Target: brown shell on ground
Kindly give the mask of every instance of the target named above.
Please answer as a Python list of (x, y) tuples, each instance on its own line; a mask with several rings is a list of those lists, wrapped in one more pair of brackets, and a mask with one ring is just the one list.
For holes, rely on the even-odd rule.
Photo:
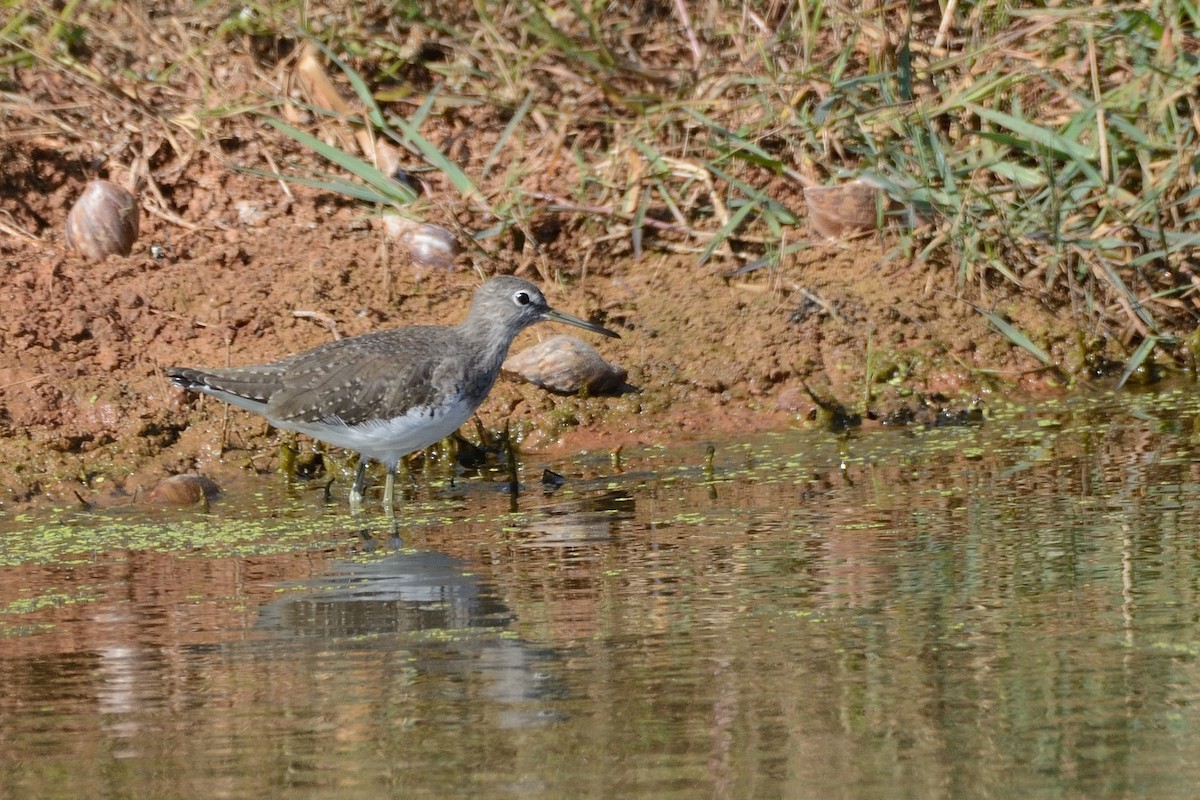
[(136, 198), (124, 188), (105, 180), (94, 180), (89, 183), (68, 214), (66, 226), (66, 239), (68, 246), (92, 261), (100, 261), (112, 254), (126, 255), (130, 253), (139, 233), (139, 211)]
[(178, 474), (164, 479), (154, 486), (146, 496), (146, 502), (155, 505), (168, 505), (187, 506), (214, 499), (221, 492), (218, 484), (210, 478), (194, 474)]
[(455, 261), (461, 250), (454, 234), (445, 228), (437, 225), (420, 222), (396, 215), (385, 215), (384, 225), (389, 237), (398, 242), (405, 248), (413, 264), (420, 267), (452, 270), (455, 266)]
[(887, 198), (880, 188), (862, 180), (856, 180), (837, 186), (824, 186), (806, 187), (803, 191), (809, 214), (810, 225), (817, 233), (828, 238), (836, 238), (874, 230), (878, 227), (881, 209), (887, 210)]
[(576, 337), (567, 335), (556, 335), (506, 359), (502, 368), (506, 373), (515, 374), (542, 388), (565, 394), (575, 394), (584, 389), (590, 394), (614, 393), (626, 383), (627, 371), (604, 360), (590, 344)]

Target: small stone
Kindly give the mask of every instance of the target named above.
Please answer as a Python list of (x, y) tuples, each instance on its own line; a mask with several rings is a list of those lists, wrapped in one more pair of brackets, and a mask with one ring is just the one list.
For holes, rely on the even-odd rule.
[(268, 210), (265, 202), (248, 200), (241, 200), (234, 203), (236, 209), (239, 223), (244, 226), (251, 227), (259, 227), (266, 224), (268, 217)]

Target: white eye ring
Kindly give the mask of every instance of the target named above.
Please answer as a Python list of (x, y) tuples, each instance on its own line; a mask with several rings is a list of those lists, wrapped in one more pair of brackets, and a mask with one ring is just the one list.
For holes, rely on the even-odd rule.
[(513, 296), (513, 301), (519, 306), (526, 306), (531, 304), (532, 300), (529, 293), (525, 290), (518, 290)]

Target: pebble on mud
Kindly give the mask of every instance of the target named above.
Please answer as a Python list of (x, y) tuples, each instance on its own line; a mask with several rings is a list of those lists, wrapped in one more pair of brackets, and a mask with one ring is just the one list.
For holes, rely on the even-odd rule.
[(204, 476), (193, 474), (178, 474), (161, 480), (146, 496), (144, 502), (154, 505), (164, 505), (187, 506), (216, 499), (220, 492), (220, 488), (216, 482)]
[(576, 337), (559, 334), (508, 358), (501, 367), (505, 372), (519, 376), (539, 387), (565, 394), (575, 394), (585, 388), (589, 394), (595, 395), (615, 392), (625, 385), (627, 370), (606, 362), (590, 344)]
[(139, 234), (139, 211), (136, 199), (131, 193), (113, 183), (103, 180), (95, 180), (89, 183), (68, 214), (66, 228), (66, 239), (68, 247), (75, 250), (91, 261), (100, 261), (112, 254), (129, 255)]

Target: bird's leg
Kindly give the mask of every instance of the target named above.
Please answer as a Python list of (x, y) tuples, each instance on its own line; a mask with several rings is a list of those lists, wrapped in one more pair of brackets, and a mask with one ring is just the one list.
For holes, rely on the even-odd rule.
[(367, 461), (366, 457), (360, 455), (355, 478), (351, 488), (349, 501), (352, 509), (356, 509), (363, 503), (366, 479), (366, 469)]
[(387, 466), (387, 473), (385, 487), (384, 500), (385, 512), (388, 517), (394, 517), (394, 485), (397, 468), (397, 464), (393, 463)]

